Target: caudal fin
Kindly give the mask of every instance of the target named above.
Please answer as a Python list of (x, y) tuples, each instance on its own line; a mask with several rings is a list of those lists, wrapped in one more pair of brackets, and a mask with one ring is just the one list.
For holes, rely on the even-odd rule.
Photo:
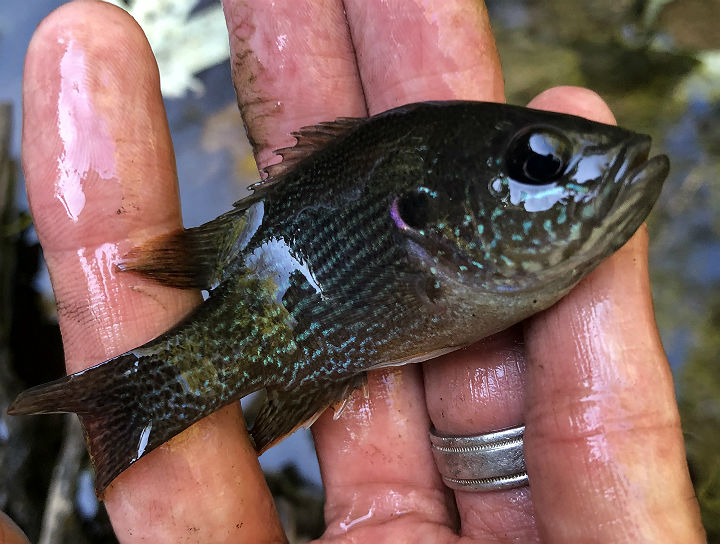
[(141, 399), (142, 387), (134, 371), (137, 367), (138, 357), (130, 353), (115, 358), (88, 369), (27, 390), (21, 393), (8, 409), (10, 415), (77, 412), (83, 426), (90, 456), (96, 471), (96, 493), (100, 496), (105, 488), (113, 479), (145, 453), (157, 445), (158, 440), (149, 441), (153, 418), (143, 406)]

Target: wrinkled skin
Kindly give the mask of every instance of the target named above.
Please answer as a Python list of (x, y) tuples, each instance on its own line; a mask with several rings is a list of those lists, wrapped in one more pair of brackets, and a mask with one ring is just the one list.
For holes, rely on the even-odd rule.
[[(703, 542), (703, 533), (687, 470), (671, 376), (654, 324), (647, 275), (647, 236), (642, 229), (626, 246), (597, 269), (557, 305), (524, 324), (432, 363), (370, 373), (368, 397), (356, 393), (338, 421), (327, 413), (313, 427), (326, 493), (326, 542)], [(137, 26), (121, 11), (100, 3), (74, 2), (59, 9), (39, 27), (28, 52), (25, 77), (23, 160), (32, 210), (57, 295), (68, 370), (76, 371), (136, 346), (166, 329), (200, 300), (199, 294), (177, 291), (113, 272), (112, 264), (134, 244), (180, 226), (172, 152), (151, 52)], [(475, 1), (304, 0), (283, 2), (225, 1), (233, 53), (233, 76), (260, 166), (268, 164), (273, 149), (293, 143), (286, 134), (297, 127), (340, 116), (359, 116), (418, 100), (459, 98), (502, 101), (502, 77), (485, 9)], [(107, 489), (106, 505), (120, 542), (267, 542), (284, 538), (237, 405), (209, 416), (132, 466)], [(431, 422), (444, 434), (475, 434), (526, 422), (526, 456), (532, 487), (485, 494), (451, 493), (442, 486), (430, 453), (427, 432)], [(556, 88), (534, 99), (530, 105), (613, 123), (612, 115), (596, 94), (577, 88)], [(90, 162), (57, 123), (70, 116), (92, 137)], [(77, 222), (67, 215), (68, 201), (77, 209), (78, 185), (84, 198)], [(79, 62), (62, 64), (69, 54)]]

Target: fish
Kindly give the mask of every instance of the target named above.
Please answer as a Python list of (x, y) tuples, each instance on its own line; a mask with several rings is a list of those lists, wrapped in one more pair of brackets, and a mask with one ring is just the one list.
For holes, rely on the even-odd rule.
[(167, 332), (142, 345), (85, 370), (22, 392), (7, 411), (12, 415), (75, 412), (81, 420), (96, 475), (98, 497), (117, 475), (148, 453), (205, 416), (263, 388), (268, 395), (249, 432), (259, 454), (362, 386), (368, 370), (429, 360), (503, 330), (554, 304), (603, 260), (624, 244), (643, 222), (658, 197), (669, 170), (667, 155), (649, 156), (651, 138), (631, 131), (569, 115), (503, 104), (468, 101), (435, 101), (404, 105), (368, 118), (340, 118), (295, 131), (296, 145), (278, 150), (282, 162), (266, 168), (267, 178), (251, 186), (252, 193), (221, 216), (202, 225), (161, 235), (131, 250), (116, 267), (177, 288), (206, 290), (206, 300)]

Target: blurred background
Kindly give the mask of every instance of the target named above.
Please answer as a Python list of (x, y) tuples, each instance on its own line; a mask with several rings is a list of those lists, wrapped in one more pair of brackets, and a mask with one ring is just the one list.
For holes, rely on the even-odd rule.
[[(609, 103), (621, 125), (653, 135), (655, 150), (671, 156), (672, 170), (661, 198), (650, 218), (653, 294), (661, 335), (673, 369), (682, 414), (690, 467), (710, 542), (720, 542), (720, 256), (720, 31), (720, 0), (487, 0), (505, 73), (508, 103), (524, 104), (546, 87), (571, 84), (592, 87)], [(21, 389), (64, 374), (62, 350), (49, 280), (27, 211), (19, 156), (22, 63), (32, 32), (45, 15), (64, 2), (57, 0), (3, 0), (0, 4), (0, 112), (0, 467), (0, 508), (14, 518), (35, 543), (116, 543), (102, 505), (94, 498), (92, 474), (75, 417), (10, 418), (5, 415), (7, 405)], [(229, 70), (227, 37), (219, 2), (203, 0), (113, 0), (133, 14), (147, 34), (158, 61), (176, 157), (186, 227), (214, 218), (247, 193), (246, 186), (257, 180), (257, 171), (237, 107)], [(301, 431), (260, 457), (291, 542), (303, 542), (322, 533), (322, 491), (310, 433)]]

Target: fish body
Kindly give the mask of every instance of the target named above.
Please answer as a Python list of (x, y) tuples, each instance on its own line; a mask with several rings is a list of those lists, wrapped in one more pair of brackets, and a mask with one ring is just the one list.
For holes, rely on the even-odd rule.
[(68, 411), (79, 413), (95, 467), (97, 493), (133, 462), (201, 418), (254, 391), (266, 388), (268, 396), (251, 432), (260, 452), (353, 391), (370, 369), (422, 361), (475, 342), (554, 304), (596, 265), (627, 241), (650, 211), (669, 169), (666, 156), (648, 159), (649, 138), (618, 128), (564, 115), (499, 104), (455, 101), (411, 104), (365, 119), (342, 119), (299, 130), (297, 146), (278, 151), (284, 161), (268, 169), (270, 177), (230, 211), (205, 225), (165, 235), (131, 251), (118, 267), (175, 287), (208, 289), (208, 299), (173, 328), (144, 345), (91, 368), (21, 393), (9, 411), (16, 414)]

